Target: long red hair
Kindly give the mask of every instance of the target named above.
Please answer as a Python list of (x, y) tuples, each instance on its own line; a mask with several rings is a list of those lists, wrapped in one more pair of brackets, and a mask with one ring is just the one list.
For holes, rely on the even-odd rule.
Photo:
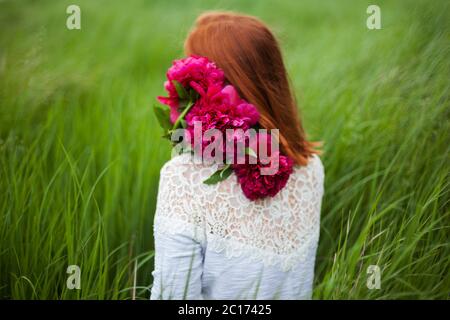
[(318, 151), (314, 148), (317, 144), (306, 140), (305, 133), (299, 116), (296, 102), (289, 81), (279, 45), (275, 37), (266, 25), (255, 17), (228, 12), (210, 12), (200, 15), (197, 19), (195, 25), (185, 41), (185, 51), (187, 55), (193, 54), (207, 57), (214, 62), (224, 71), (226, 78), (239, 92), (242, 98), (256, 106), (260, 114), (260, 126), (267, 129), (279, 129), (280, 150), (290, 157), (299, 165), (306, 165), (310, 156)]

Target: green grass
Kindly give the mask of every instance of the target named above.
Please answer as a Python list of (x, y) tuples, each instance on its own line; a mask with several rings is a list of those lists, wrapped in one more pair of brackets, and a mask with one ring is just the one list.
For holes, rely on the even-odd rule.
[[(450, 9), (447, 1), (377, 1), (382, 13), (382, 30), (368, 30), (365, 25), (368, 1), (218, 1), (76, 1), (82, 9), (81, 31), (70, 31), (65, 28), (66, 7), (75, 1), (0, 1), (0, 299), (131, 299), (134, 271), (137, 267), (137, 298), (148, 298), (153, 264), (152, 225), (160, 168), (169, 158), (169, 144), (159, 139), (161, 133), (150, 107), (162, 90), (164, 74), (172, 59), (182, 56), (182, 42), (195, 17), (205, 9), (229, 9), (256, 15), (266, 21), (280, 38), (289, 72), (297, 94), (306, 128), (312, 139), (325, 141), (323, 158), (326, 172), (326, 190), (323, 204), (321, 236), (317, 258), (314, 297), (328, 299), (400, 299), (404, 298), (447, 299), (450, 291), (449, 200), (450, 103), (449, 93), (450, 55)], [(68, 290), (66, 269), (71, 263), (81, 266), (81, 290)], [(381, 290), (368, 290), (366, 268), (374, 264), (381, 267)]]

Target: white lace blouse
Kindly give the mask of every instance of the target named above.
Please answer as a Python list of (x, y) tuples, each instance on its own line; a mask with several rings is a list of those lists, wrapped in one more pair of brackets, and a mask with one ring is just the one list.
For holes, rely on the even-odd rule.
[(295, 168), (286, 185), (275, 197), (251, 202), (245, 197), (234, 175), (215, 185), (202, 184), (218, 167), (194, 164), (190, 155), (185, 154), (172, 159), (162, 167), (154, 224), (155, 250), (155, 264), (151, 299), (311, 299), (315, 259), (319, 235), (320, 213), (323, 190), (324, 171), (319, 157), (313, 156), (307, 166)]

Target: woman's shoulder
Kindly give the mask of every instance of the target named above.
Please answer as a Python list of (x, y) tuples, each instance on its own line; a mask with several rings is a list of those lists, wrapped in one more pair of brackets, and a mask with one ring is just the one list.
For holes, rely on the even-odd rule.
[[(193, 155), (188, 153), (184, 153), (173, 157), (162, 166), (160, 174), (165, 178), (176, 175), (180, 183), (188, 181), (189, 182), (198, 183), (198, 179), (202, 178), (206, 179), (219, 168), (217, 164), (206, 164), (200, 160), (198, 162)], [(295, 166), (293, 175), (302, 178), (308, 177), (313, 178), (316, 180), (323, 181), (325, 173), (323, 164), (319, 156), (314, 153), (310, 158), (308, 164), (304, 166)]]
[(190, 156), (187, 154), (182, 154), (173, 157), (166, 162), (164, 164), (161, 169), (161, 174), (179, 169), (181, 167), (188, 165), (188, 160), (190, 160)]
[[(161, 169), (161, 175), (170, 174), (176, 173), (177, 174), (189, 172), (210, 171), (216, 171), (218, 166), (214, 164), (210, 165), (204, 163), (200, 160), (196, 161), (195, 157), (191, 154), (187, 153), (182, 154), (173, 156), (172, 158), (165, 163)], [(183, 175), (187, 177), (186, 173)]]
[[(202, 169), (207, 168), (212, 166), (204, 163), (200, 160), (201, 161), (196, 161), (192, 154), (186, 153), (182, 153), (184, 154), (177, 155), (173, 157), (163, 165), (161, 171), (179, 170), (179, 168)], [(298, 169), (305, 168), (312, 169), (318, 172), (324, 172), (323, 164), (320, 158), (317, 154), (313, 154), (310, 158), (308, 164), (305, 166), (297, 166)]]
[[(216, 164), (206, 164), (200, 161), (196, 161), (195, 157), (189, 153), (185, 153), (173, 157), (163, 165), (160, 174), (160, 188), (165, 189), (169, 189), (173, 197), (190, 194), (189, 198), (193, 197), (198, 198), (205, 194), (213, 198), (229, 198), (242, 193), (236, 179), (227, 179), (218, 184), (213, 185), (209, 185), (202, 183), (208, 178), (220, 167)], [(285, 188), (278, 197), (266, 199), (262, 202), (272, 202), (277, 199), (299, 190), (313, 189), (320, 194), (323, 194), (324, 174), (324, 167), (320, 158), (318, 155), (313, 155), (306, 166), (300, 166), (296, 165), (293, 172), (290, 177)], [(247, 204), (251, 200), (240, 199), (242, 204)]]
[(218, 168), (218, 164), (206, 164), (196, 160), (192, 154), (185, 153), (173, 157), (162, 166), (160, 173), (160, 179), (163, 184), (173, 185), (176, 187), (189, 187), (190, 191), (201, 189), (203, 184), (202, 182), (214, 173)]
[(322, 163), (321, 159), (317, 154), (313, 154), (309, 159), (307, 165), (303, 166), (296, 165), (294, 169), (294, 175), (300, 178), (303, 178), (308, 177), (316, 180), (323, 181), (324, 179), (325, 172), (323, 163)]
[(317, 174), (322, 180), (324, 177), (325, 173), (324, 166), (322, 162), (320, 157), (316, 154), (313, 154), (308, 165), (310, 165), (315, 174)]

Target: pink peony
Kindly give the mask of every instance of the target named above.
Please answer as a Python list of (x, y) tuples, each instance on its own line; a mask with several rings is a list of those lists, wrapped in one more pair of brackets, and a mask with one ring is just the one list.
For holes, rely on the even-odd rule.
[(173, 84), (173, 80), (178, 81), (185, 89), (191, 88), (198, 92), (200, 95), (204, 95), (210, 86), (215, 86), (222, 87), (224, 80), (224, 74), (222, 70), (217, 67), (214, 63), (209, 61), (206, 57), (193, 56), (174, 61), (172, 66), (168, 70), (166, 75), (168, 80), (164, 84), (165, 89), (169, 95), (168, 97), (157, 97), (160, 102), (169, 106), (171, 110), (170, 115), (170, 119), (173, 124), (176, 121), (180, 113), (178, 109), (180, 100), (175, 85)]
[(293, 171), (293, 160), (283, 155), (279, 155), (279, 167), (278, 172), (274, 175), (261, 175), (260, 168), (268, 165), (255, 164), (255, 165), (248, 164), (242, 165), (234, 165), (233, 168), (243, 192), (248, 199), (253, 200), (264, 198), (268, 196), (273, 197), (286, 185), (290, 175)]
[[(194, 134), (194, 122), (199, 121), (202, 123), (202, 136), (208, 129), (218, 129), (225, 135), (226, 129), (238, 129), (247, 130), (256, 124), (259, 119), (259, 114), (255, 106), (241, 99), (233, 86), (228, 85), (223, 88), (215, 86), (211, 86), (206, 93), (202, 93), (201, 97), (188, 113), (185, 118), (187, 125), (187, 129), (193, 138)], [(203, 148), (208, 144), (208, 141), (203, 141)]]
[[(276, 150), (271, 150), (271, 142), (270, 135), (262, 134), (258, 134), (257, 138), (254, 142), (250, 142), (250, 148), (257, 152), (258, 152), (258, 159), (256, 164), (249, 164), (248, 158), (245, 164), (234, 164), (233, 169), (243, 192), (248, 199), (253, 200), (264, 198), (268, 196), (272, 197), (276, 195), (281, 189), (285, 187), (290, 175), (293, 171), (294, 161), (288, 157), (281, 154)], [(260, 154), (261, 150), (258, 150), (258, 141), (262, 141), (262, 145), (267, 148), (267, 154), (269, 163), (263, 163), (260, 158)], [(266, 168), (271, 167), (279, 168), (276, 173), (271, 175), (261, 175), (261, 168)]]

